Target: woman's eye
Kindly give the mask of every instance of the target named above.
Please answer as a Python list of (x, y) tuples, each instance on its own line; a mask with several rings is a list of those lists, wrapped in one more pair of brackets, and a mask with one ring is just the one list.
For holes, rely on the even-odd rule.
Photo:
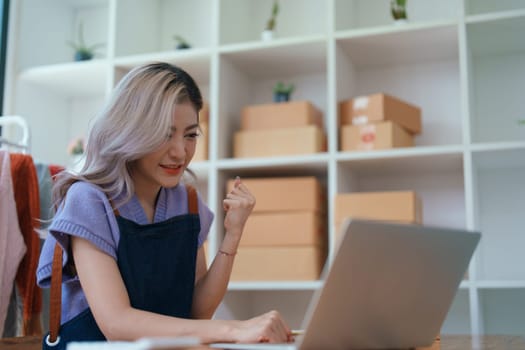
[(193, 132), (185, 135), (187, 136), (185, 137), (191, 138), (193, 139), (198, 137), (199, 136), (201, 135), (197, 132)]

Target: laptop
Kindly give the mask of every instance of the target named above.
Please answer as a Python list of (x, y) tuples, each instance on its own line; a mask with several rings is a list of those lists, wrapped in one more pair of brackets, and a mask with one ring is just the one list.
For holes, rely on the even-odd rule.
[(212, 344), (212, 347), (228, 349), (399, 349), (430, 345), (438, 335), (480, 238), (480, 233), (465, 230), (351, 219), (343, 224), (332, 265), (326, 264), (322, 275), (323, 285), (313, 295), (303, 321), (304, 334), (296, 338), (295, 343), (281, 344), (234, 344), (222, 343)]

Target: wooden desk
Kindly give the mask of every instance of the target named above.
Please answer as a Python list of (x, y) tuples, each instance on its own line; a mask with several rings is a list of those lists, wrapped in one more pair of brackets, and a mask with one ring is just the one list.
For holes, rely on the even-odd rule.
[[(525, 350), (525, 338), (518, 336), (484, 336), (474, 337), (461, 335), (455, 336), (442, 335), (441, 340), (441, 350)], [(0, 339), (0, 350), (41, 350), (41, 337), (34, 337), (32, 338), (24, 338), (23, 343), (21, 338), (8, 338)], [(188, 348), (188, 350), (199, 350), (212, 349), (205, 346)]]
[(482, 336), (469, 336), (459, 335), (455, 336), (451, 335), (443, 335), (441, 338), (441, 350), (525, 350), (525, 337), (505, 335), (505, 336), (486, 335)]

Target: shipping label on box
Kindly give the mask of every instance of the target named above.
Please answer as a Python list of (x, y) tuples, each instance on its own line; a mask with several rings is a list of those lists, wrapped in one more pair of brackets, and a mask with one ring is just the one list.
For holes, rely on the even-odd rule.
[[(306, 176), (304, 177), (287, 177), (265, 178), (245, 178), (241, 180), (245, 184), (256, 199), (256, 204), (253, 212), (308, 211), (325, 212), (326, 200), (325, 192), (317, 178), (313, 176)], [(233, 187), (234, 180), (229, 180), (226, 187), (226, 192), (230, 192)]]
[(302, 280), (318, 280), (326, 258), (326, 251), (322, 248), (318, 246), (301, 246), (299, 247), (243, 247), (239, 248), (234, 263), (230, 279), (233, 281), (276, 281), (291, 280), (295, 281)]
[(366, 150), (372, 150), (387, 149), (401, 147), (410, 147), (414, 145), (413, 135), (395, 123), (390, 121), (359, 125), (346, 125), (341, 128), (341, 151)]
[(391, 191), (389, 192), (361, 192), (340, 194), (336, 195), (335, 204), (335, 218), (336, 232), (339, 233), (340, 228), (345, 219), (349, 218), (391, 221), (403, 223), (411, 223), (422, 224), (422, 204), (418, 195), (413, 191)]
[(390, 120), (397, 123), (411, 133), (418, 134), (421, 132), (421, 109), (416, 106), (389, 95), (385, 94), (375, 94), (373, 95), (363, 96), (348, 100), (339, 103), (339, 110), (340, 124), (345, 125), (352, 124), (357, 125), (361, 125), (373, 122)]
[(323, 127), (323, 116), (321, 111), (308, 101), (293, 101), (291, 102), (277, 103), (249, 106), (243, 108), (241, 115), (241, 130), (251, 130), (274, 129), (315, 125), (322, 129)]
[(292, 155), (307, 154), (322, 152), (326, 151), (326, 136), (322, 129), (316, 126), (308, 126), (304, 127), (300, 127), (276, 129), (239, 131), (234, 134), (234, 150), (233, 154), (235, 158), (253, 157), (266, 157)]
[(248, 219), (245, 226), (239, 246), (289, 246), (316, 245), (327, 246), (326, 223), (324, 215), (318, 212), (310, 211), (282, 211), (284, 212), (252, 213)]

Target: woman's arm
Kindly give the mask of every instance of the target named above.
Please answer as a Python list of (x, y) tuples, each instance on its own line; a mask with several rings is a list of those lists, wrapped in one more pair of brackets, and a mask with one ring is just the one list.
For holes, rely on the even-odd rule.
[(193, 301), (192, 314), (193, 318), (211, 318), (226, 292), (232, 269), (234, 259), (246, 220), (247, 220), (255, 204), (255, 198), (238, 177), (234, 184), (234, 188), (227, 196), (223, 203), (226, 213), (224, 224), (226, 233), (219, 252), (216, 256), (208, 271), (206, 271), (206, 264), (204, 255), (201, 248), (199, 249), (197, 261), (196, 274), (196, 282)]
[(135, 340), (142, 337), (169, 336), (191, 336), (199, 338), (203, 343), (220, 342), (258, 342), (262, 341), (281, 342), (288, 340), (290, 331), (278, 313), (274, 311), (245, 321), (191, 320), (166, 316), (136, 309), (131, 307), (128, 295), (115, 260), (88, 241), (82, 238), (72, 237), (72, 248), (76, 267), (84, 293), (97, 323), (103, 334), (110, 340)]
[(192, 311), (192, 317), (198, 319), (210, 319), (213, 315), (224, 296), (226, 292), (233, 264), (234, 256), (227, 256), (219, 253), (215, 258), (208, 272), (203, 250), (199, 248), (197, 259), (196, 282), (193, 298)]

